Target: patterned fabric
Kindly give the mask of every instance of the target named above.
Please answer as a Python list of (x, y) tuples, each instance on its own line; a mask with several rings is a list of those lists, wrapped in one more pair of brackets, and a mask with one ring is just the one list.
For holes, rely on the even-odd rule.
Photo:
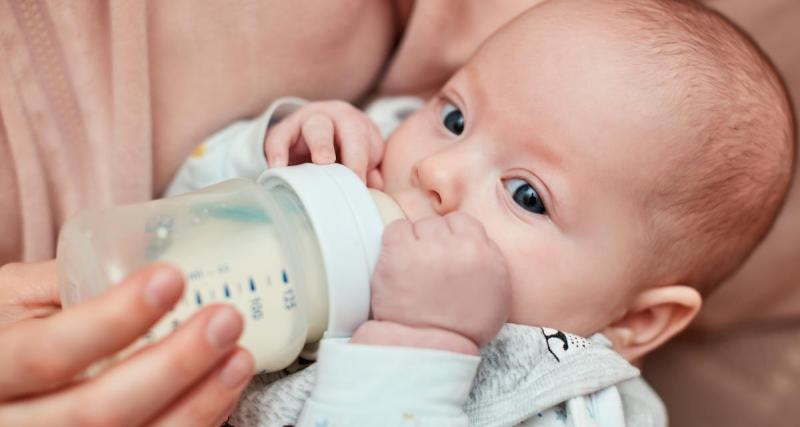
[[(568, 420), (570, 399), (598, 392), (638, 376), (638, 371), (610, 349), (608, 341), (599, 334), (586, 339), (553, 329), (507, 324), (492, 342), (482, 349), (480, 366), (464, 409), (470, 419), (470, 425), (481, 426), (542, 425), (549, 425), (546, 420)], [(296, 364), (286, 371), (258, 376), (247, 388), (238, 407), (229, 420), (230, 424), (237, 427), (281, 427), (295, 424), (315, 382), (315, 365)], [(592, 405), (591, 401), (571, 405), (585, 411)]]

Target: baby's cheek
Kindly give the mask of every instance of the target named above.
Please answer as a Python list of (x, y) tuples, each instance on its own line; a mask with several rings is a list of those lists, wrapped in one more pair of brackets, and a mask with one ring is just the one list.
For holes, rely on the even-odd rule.
[(563, 320), (576, 315), (576, 308), (571, 304), (580, 299), (580, 289), (574, 289), (573, 283), (581, 273), (557, 245), (537, 245), (520, 248), (516, 248), (516, 252), (508, 258), (511, 288), (511, 301), (510, 322), (535, 326), (561, 327)]
[(410, 175), (411, 165), (408, 159), (410, 157), (406, 149), (389, 144), (386, 148), (380, 167), (381, 172), (384, 180), (384, 184), (386, 188), (393, 188), (398, 187), (404, 181), (403, 177)]

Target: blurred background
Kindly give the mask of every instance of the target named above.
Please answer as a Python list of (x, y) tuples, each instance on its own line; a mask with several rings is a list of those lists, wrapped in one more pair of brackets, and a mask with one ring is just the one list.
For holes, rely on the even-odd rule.
[[(708, 299), (699, 319), (691, 329), (648, 359), (645, 365), (645, 376), (668, 405), (671, 426), (686, 427), (715, 426), (800, 426), (800, 184), (796, 175), (787, 204), (767, 239), (740, 271), (724, 286)], [(800, 103), (800, 0), (709, 0), (704, 3), (726, 15), (750, 35), (770, 57), (781, 73), (792, 95), (795, 111)]]

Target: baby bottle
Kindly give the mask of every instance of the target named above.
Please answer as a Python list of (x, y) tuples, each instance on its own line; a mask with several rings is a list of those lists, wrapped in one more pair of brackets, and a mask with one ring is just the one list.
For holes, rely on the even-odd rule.
[(245, 320), (240, 345), (250, 350), (256, 360), (256, 371), (276, 371), (289, 365), (305, 348), (309, 350), (323, 337), (347, 337), (368, 318), (370, 305), (370, 279), (378, 257), (384, 225), (403, 216), (398, 206), (385, 194), (367, 189), (351, 170), (337, 164), (322, 166), (308, 164), (268, 170), (256, 180), (233, 179), (188, 194), (137, 204), (81, 212), (67, 221), (60, 234), (57, 251), (62, 303), (66, 307), (95, 296), (136, 270), (152, 262), (166, 262), (176, 266), (183, 272), (186, 283), (183, 299), (140, 340), (119, 354), (118, 358), (169, 333), (203, 306), (210, 303), (229, 303), (239, 310)]

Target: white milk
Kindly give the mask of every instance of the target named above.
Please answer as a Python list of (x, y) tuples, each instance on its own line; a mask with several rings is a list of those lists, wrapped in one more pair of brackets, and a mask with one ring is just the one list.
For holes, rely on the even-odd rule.
[(176, 266), (185, 274), (186, 286), (182, 299), (142, 339), (118, 355), (117, 359), (170, 333), (203, 306), (216, 303), (232, 304), (242, 315), (245, 322), (240, 344), (252, 352), (256, 362), (256, 371), (276, 371), (289, 365), (307, 344), (314, 344), (324, 336), (346, 336), (365, 320), (369, 310), (369, 281), (379, 248), (383, 224), (403, 216), (396, 204), (385, 194), (366, 189), (350, 171), (340, 165), (304, 166), (270, 170), (255, 183), (245, 180), (232, 180), (186, 195), (140, 204), (83, 213), (69, 220), (61, 232), (58, 251), (63, 303), (69, 306), (97, 294), (137, 269), (153, 261), (166, 262)]
[[(305, 344), (308, 325), (303, 313), (299, 313), (299, 291), (289, 270), (284, 252), (275, 233), (274, 224), (245, 225), (225, 220), (212, 220), (206, 233), (198, 234), (165, 252), (158, 260), (176, 265), (185, 273), (187, 280), (187, 290), (175, 308), (153, 328), (147, 338), (151, 341), (166, 335), (205, 304), (226, 303), (234, 305), (244, 317), (244, 330), (239, 344), (249, 349), (256, 359), (258, 369), (277, 370), (290, 364)], [(215, 251), (195, 251), (190, 249), (221, 244), (219, 235), (235, 243), (238, 249), (222, 260)]]

